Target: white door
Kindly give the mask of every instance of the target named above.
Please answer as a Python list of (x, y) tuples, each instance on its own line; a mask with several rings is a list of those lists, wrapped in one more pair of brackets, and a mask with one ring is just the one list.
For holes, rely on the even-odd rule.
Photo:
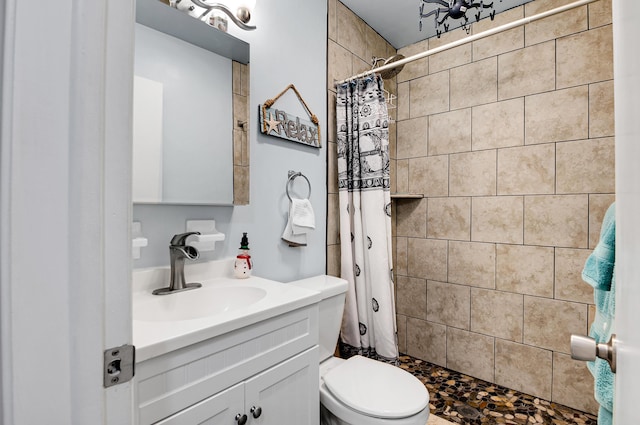
[(614, 422), (619, 425), (635, 424), (639, 422), (637, 407), (640, 390), (636, 382), (640, 377), (640, 60), (637, 43), (640, 38), (640, 2), (625, 0), (613, 0), (614, 61), (616, 160), (616, 208), (617, 216), (616, 229), (616, 315), (615, 328), (619, 343), (618, 343)]
[(617, 337), (617, 365), (614, 407), (614, 423), (618, 425), (638, 424), (637, 404), (640, 393), (636, 380), (640, 379), (640, 207), (640, 60), (636, 43), (640, 38), (640, 2), (621, 0), (613, 0), (614, 69), (616, 157), (616, 306), (614, 331)]
[(133, 0), (56, 0), (0, 0), (0, 399), (0, 423), (8, 425), (65, 424), (125, 425), (131, 423), (132, 399), (130, 382), (107, 389), (103, 387), (103, 350), (131, 342), (131, 307), (130, 294), (131, 242), (129, 231), (131, 216), (130, 176), (131, 170), (131, 100), (133, 65)]

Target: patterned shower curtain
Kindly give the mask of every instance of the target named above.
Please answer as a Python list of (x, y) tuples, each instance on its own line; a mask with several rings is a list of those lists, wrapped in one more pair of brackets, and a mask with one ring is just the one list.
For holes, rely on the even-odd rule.
[(374, 75), (337, 86), (337, 103), (336, 107), (341, 256), (341, 276), (349, 282), (341, 331), (340, 354), (346, 357), (357, 354), (396, 364), (398, 360), (392, 261), (391, 224), (391, 202), (389, 188), (390, 175), (388, 113), (383, 93), (383, 82), (380, 76)]

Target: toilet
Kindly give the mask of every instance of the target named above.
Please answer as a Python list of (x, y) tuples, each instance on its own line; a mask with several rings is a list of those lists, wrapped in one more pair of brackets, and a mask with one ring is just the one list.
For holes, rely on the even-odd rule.
[(429, 393), (423, 384), (411, 374), (395, 366), (360, 356), (354, 356), (346, 360), (334, 356), (334, 351), (338, 340), (348, 283), (343, 279), (322, 275), (289, 283), (322, 293), (322, 299), (319, 304), (320, 392), (321, 425), (425, 425), (429, 415)]

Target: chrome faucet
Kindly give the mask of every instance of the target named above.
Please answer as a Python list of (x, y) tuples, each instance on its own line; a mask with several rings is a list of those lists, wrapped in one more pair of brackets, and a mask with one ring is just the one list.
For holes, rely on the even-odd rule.
[(170, 283), (169, 287), (160, 288), (153, 291), (153, 295), (164, 295), (187, 290), (194, 289), (201, 287), (201, 283), (185, 283), (184, 270), (184, 263), (185, 259), (195, 260), (199, 258), (199, 251), (194, 247), (186, 244), (187, 237), (195, 234), (199, 235), (201, 232), (186, 232), (188, 233), (177, 234), (171, 239), (169, 248), (170, 252), (170, 260), (171, 270)]

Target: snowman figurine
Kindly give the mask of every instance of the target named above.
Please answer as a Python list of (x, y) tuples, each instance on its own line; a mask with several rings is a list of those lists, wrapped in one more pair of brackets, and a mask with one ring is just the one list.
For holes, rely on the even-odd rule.
[(252, 267), (251, 258), (249, 251), (247, 233), (243, 233), (240, 250), (235, 260), (234, 267), (234, 276), (237, 278), (247, 278), (251, 276)]

